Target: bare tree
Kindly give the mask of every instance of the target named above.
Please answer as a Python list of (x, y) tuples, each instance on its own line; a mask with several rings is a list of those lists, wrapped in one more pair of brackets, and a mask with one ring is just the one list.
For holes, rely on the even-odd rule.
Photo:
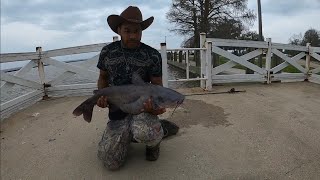
[[(168, 20), (176, 25), (174, 29), (169, 29), (188, 38), (184, 43), (190, 44), (191, 41), (193, 41), (193, 47), (199, 47), (199, 40), (200, 32), (210, 33), (217, 32), (218, 27), (226, 27), (221, 25), (225, 23), (226, 21), (231, 22), (231, 21), (239, 23), (239, 22), (244, 23), (250, 24), (255, 18), (254, 14), (247, 7), (247, 0), (172, 0), (172, 5), (167, 15)], [(200, 64), (199, 54), (196, 51), (195, 59), (197, 66)], [(226, 35), (229, 32), (225, 32)]]
[(303, 38), (301, 33), (299, 34), (294, 34), (294, 35), (290, 37), (289, 42), (290, 44), (295, 45), (301, 45), (302, 44), (302, 40)]
[[(290, 37), (289, 42), (290, 44), (295, 45), (299, 45), (304, 46), (308, 43), (310, 43), (312, 47), (313, 46), (320, 46), (320, 32), (315, 29), (311, 28), (310, 27), (302, 36), (302, 33), (296, 34)], [(286, 50), (286, 53), (292, 56), (293, 56), (299, 53), (298, 51), (288, 50)], [(310, 59), (313, 60), (313, 58)]]
[(194, 36), (194, 47), (199, 47), (199, 35), (201, 31), (206, 33), (213, 32), (217, 32), (217, 28), (223, 24), (227, 24), (231, 22), (238, 24), (246, 23), (249, 24), (255, 19), (255, 17), (251, 10), (247, 9), (247, 0), (173, 0), (171, 8), (167, 14), (167, 19), (177, 26), (171, 30), (177, 33), (185, 36), (189, 38)]

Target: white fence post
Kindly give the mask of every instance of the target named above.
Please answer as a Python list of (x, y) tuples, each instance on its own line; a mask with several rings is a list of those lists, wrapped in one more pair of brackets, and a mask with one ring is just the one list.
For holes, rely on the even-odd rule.
[(186, 77), (189, 81), (190, 76), (189, 78), (189, 75), (190, 74), (189, 71), (190, 66), (189, 61), (189, 52), (187, 49), (186, 54)]
[(268, 48), (266, 56), (266, 64), (267, 78), (267, 82), (268, 84), (271, 83), (270, 71), (271, 67), (271, 55), (272, 49), (271, 38), (267, 38)]
[(311, 44), (309, 43), (306, 44), (307, 50), (308, 52), (306, 54), (306, 75), (305, 73), (306, 77), (305, 75), (305, 80), (308, 80), (310, 71), (310, 50)]
[(40, 79), (40, 84), (44, 85), (43, 86), (43, 90), (44, 94), (43, 98), (46, 99), (44, 98), (48, 98), (47, 92), (46, 89), (45, 74), (44, 69), (44, 65), (42, 59), (42, 47), (36, 47), (36, 51), (39, 56), (39, 59), (37, 61), (38, 67), (38, 71)]
[(206, 90), (210, 91), (211, 89), (212, 91), (212, 62), (211, 58), (212, 50), (212, 42), (207, 42), (206, 45), (207, 48), (206, 53), (206, 78), (207, 76), (206, 85)]
[(167, 57), (167, 52), (166, 43), (161, 43), (160, 46), (161, 44), (161, 49), (162, 65), (162, 77), (163, 85), (164, 87), (168, 87), (168, 72)]
[[(200, 50), (200, 61), (201, 65), (200, 74), (200, 78), (204, 78), (205, 74), (205, 69), (206, 71), (205, 66), (206, 61), (205, 59), (206, 57), (205, 50)], [(206, 33), (200, 33), (200, 45), (199, 47), (201, 48), (205, 48), (206, 44), (205, 45), (206, 41)], [(200, 87), (204, 89), (205, 87), (205, 80), (201, 80), (200, 83)]]

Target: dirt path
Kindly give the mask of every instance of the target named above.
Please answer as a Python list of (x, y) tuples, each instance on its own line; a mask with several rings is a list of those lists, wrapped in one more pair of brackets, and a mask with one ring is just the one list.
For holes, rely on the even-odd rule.
[[(93, 122), (87, 123), (81, 118), (74, 118), (70, 112), (87, 97), (72, 97), (52, 99), (47, 101), (42, 101), (16, 114), (1, 124), (1, 179), (137, 179), (316, 179), (320, 177), (320, 123), (319, 119), (320, 115), (319, 107), (320, 101), (320, 85), (304, 82), (299, 83), (281, 83), (268, 85), (260, 84), (215, 86), (213, 91), (218, 92), (226, 91), (233, 87), (237, 90), (246, 90), (246, 93), (230, 94), (216, 94), (196, 96), (187, 96), (186, 102), (170, 117), (171, 109), (162, 116), (176, 122), (181, 128), (177, 135), (162, 142), (160, 156), (156, 162), (147, 162), (144, 157), (144, 144), (132, 144), (126, 165), (119, 171), (113, 172), (106, 170), (96, 156), (98, 144), (107, 121), (106, 117), (107, 109), (95, 108)], [(200, 91), (196, 89), (182, 90), (182, 92)]]

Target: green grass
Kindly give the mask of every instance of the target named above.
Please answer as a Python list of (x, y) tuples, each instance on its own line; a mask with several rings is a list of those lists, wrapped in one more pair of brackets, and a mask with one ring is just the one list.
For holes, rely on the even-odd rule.
[(283, 72), (294, 73), (300, 73), (302, 72), (298, 70), (298, 69), (291, 65), (288, 66), (282, 70)]
[[(220, 65), (228, 62), (230, 60), (224, 57), (220, 56), (219, 57), (218, 65)], [(238, 64), (233, 67), (233, 68), (246, 70), (247, 68), (239, 64)]]

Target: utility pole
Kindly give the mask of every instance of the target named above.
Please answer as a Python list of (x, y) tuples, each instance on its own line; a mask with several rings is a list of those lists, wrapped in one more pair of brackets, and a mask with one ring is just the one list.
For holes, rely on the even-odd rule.
[[(261, 1), (259, 0), (257, 0), (258, 8), (258, 12), (259, 28), (259, 41), (263, 41), (262, 26), (262, 20), (261, 5)], [(260, 55), (259, 58), (258, 63), (259, 67), (262, 67), (262, 55)]]

